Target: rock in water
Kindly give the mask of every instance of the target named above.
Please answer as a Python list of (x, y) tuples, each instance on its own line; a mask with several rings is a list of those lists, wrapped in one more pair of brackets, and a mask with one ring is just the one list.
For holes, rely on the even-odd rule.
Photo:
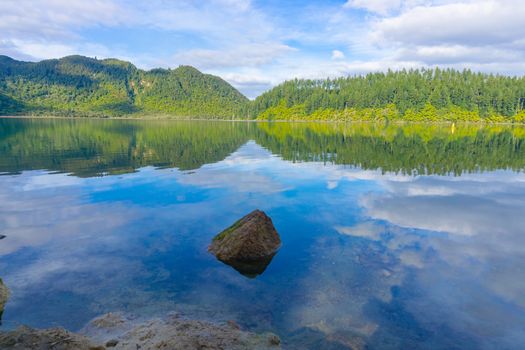
[[(256, 275), (262, 273), (273, 257), (281, 244), (280, 238), (270, 218), (263, 212), (259, 210), (255, 210), (236, 222), (231, 226), (215, 236), (208, 250), (212, 253), (220, 260), (232, 266), (243, 273), (243, 266), (248, 266), (247, 275)], [(257, 266), (254, 270), (253, 266)]]
[(8, 289), (3, 282), (1, 278), (0, 281), (0, 326), (2, 323), (2, 317), (5, 305), (6, 304), (9, 297), (9, 291)]
[(214, 254), (219, 259), (224, 261), (233, 260), (245, 261), (256, 260), (270, 256), (275, 253), (280, 246), (281, 242), (280, 238), (270, 218), (263, 212), (259, 210), (253, 211), (236, 222), (231, 226), (215, 236), (208, 250)]

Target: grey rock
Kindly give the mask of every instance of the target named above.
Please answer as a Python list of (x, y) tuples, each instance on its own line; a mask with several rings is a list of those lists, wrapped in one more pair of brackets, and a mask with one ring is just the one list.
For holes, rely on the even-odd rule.
[(61, 328), (55, 328), (40, 330), (22, 326), (13, 331), (4, 332), (0, 330), (0, 349), (11, 350), (102, 350), (108, 348), (119, 350), (137, 349), (150, 350), (166, 349), (175, 350), (220, 349), (239, 350), (243, 349), (266, 350), (280, 349), (280, 339), (274, 333), (265, 333), (259, 334), (240, 330), (239, 327), (233, 326), (232, 322), (220, 324), (204, 321), (169, 316), (161, 319), (140, 320), (118, 313), (110, 313), (97, 318), (92, 321), (82, 330), (82, 334), (73, 333)]
[(254, 210), (214, 237), (207, 250), (213, 254), (220, 260), (233, 267), (243, 274), (254, 276), (263, 272), (281, 245), (280, 237), (274, 226), (270, 217), (260, 210)]
[(115, 339), (113, 339), (108, 341), (107, 341), (105, 345), (107, 348), (112, 347), (114, 347), (118, 345), (119, 341)]
[(103, 350), (104, 347), (93, 343), (87, 338), (81, 335), (70, 332), (62, 328), (54, 328), (42, 330), (38, 330), (23, 326), (12, 331), (4, 332), (0, 332), (0, 349), (11, 350), (45, 350), (49, 349), (58, 350)]
[(111, 344), (114, 349), (171, 349), (175, 350), (184, 349), (229, 349), (233, 350), (248, 349), (266, 350), (271, 349), (280, 349), (280, 338), (272, 333), (258, 334), (241, 330), (233, 321), (222, 324), (184, 318), (179, 315), (147, 320), (142, 320), (133, 319), (122, 314), (113, 314), (102, 315), (91, 322), (82, 331), (86, 336), (99, 342), (105, 342), (108, 348), (108, 341), (119, 339), (116, 343)]

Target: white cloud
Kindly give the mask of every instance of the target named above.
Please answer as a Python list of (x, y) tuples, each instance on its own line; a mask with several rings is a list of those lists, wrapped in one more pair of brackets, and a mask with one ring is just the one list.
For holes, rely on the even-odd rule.
[(268, 43), (261, 43), (244, 45), (217, 50), (201, 49), (190, 50), (176, 54), (174, 58), (176, 62), (180, 63), (191, 64), (204, 69), (216, 68), (247, 67), (259, 66), (271, 63), (277, 57), (295, 50), (284, 44), (270, 42)]
[(148, 27), (156, 27), (164, 30), (200, 33), (205, 40), (213, 40), (215, 44), (223, 44), (228, 41), (246, 43), (272, 39), (274, 29), (271, 22), (264, 13), (252, 7), (250, 1), (241, 1), (215, 0), (207, 2), (198, 2), (186, 0), (171, 2), (167, 2), (160, 0), (156, 0), (134, 5), (133, 20)]
[(331, 56), (333, 60), (337, 60), (344, 59), (345, 57), (344, 53), (342, 51), (338, 50), (333, 50), (332, 52), (332, 56)]
[(109, 56), (116, 52), (100, 44), (87, 41), (78, 33), (83, 29), (101, 26), (117, 26), (130, 22), (130, 14), (126, 7), (120, 6), (117, 2), (108, 0), (94, 0), (89, 2), (80, 0), (62, 0), (40, 1), (23, 0), (17, 1), (8, 0), (0, 2), (0, 31), (2, 35), (0, 42), (0, 54), (12, 55), (14, 58), (35, 60), (61, 57), (74, 54)]
[(373, 35), (379, 42), (392, 42), (408, 44), (425, 45), (458, 44), (475, 46), (479, 45), (507, 43), (522, 39), (525, 30), (521, 24), (521, 20), (525, 14), (521, 1), (510, 0), (498, 1), (483, 1), (459, 2), (434, 6), (418, 6), (410, 9), (396, 16), (381, 18), (374, 26)]
[(525, 53), (519, 50), (515, 50), (503, 48), (496, 48), (488, 46), (473, 47), (462, 45), (436, 45), (434, 46), (418, 46), (411, 48), (401, 49), (398, 53), (398, 57), (402, 59), (411, 59), (432, 64), (452, 64), (460, 62), (475, 62), (478, 64), (489, 64), (493, 62), (506, 63), (513, 63), (521, 60), (525, 57)]
[[(491, 63), (490, 69), (504, 72), (509, 70), (502, 63), (523, 61), (525, 57), (522, 40), (525, 35), (525, 28), (521, 24), (521, 20), (525, 15), (525, 9), (520, 1), (512, 0), (497, 1), (488, 0), (486, 1), (470, 1), (440, 2), (408, 7), (397, 15), (381, 17), (370, 22), (371, 29), (368, 39), (375, 43), (382, 50), (392, 50), (396, 59), (417, 61), (422, 65), (442, 64), (452, 66), (459, 64), (481, 67)], [(523, 65), (517, 65), (515, 73), (523, 70)]]
[(126, 7), (121, 7), (113, 1), (99, 0), (84, 1), (80, 0), (52, 0), (48, 1), (16, 0), (5, 0), (0, 3), (0, 30), (4, 38), (9, 38), (41, 40), (55, 40), (59, 38), (74, 38), (78, 36), (74, 33), (81, 27), (88, 27), (100, 25), (115, 25), (123, 23), (127, 15)]
[(224, 79), (241, 91), (249, 98), (253, 99), (265, 91), (269, 90), (275, 84), (280, 82), (273, 80), (266, 76), (262, 76), (257, 70), (251, 69), (246, 69), (244, 73), (239, 73), (217, 72), (216, 74), (220, 75)]

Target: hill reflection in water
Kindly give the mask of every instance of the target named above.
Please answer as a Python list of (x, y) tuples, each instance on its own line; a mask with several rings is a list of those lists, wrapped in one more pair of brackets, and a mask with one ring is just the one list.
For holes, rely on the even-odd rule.
[(407, 125), (302, 123), (257, 123), (235, 122), (92, 120), (29, 119), (0, 119), (0, 173), (16, 173), (26, 170), (42, 169), (68, 173), (82, 177), (129, 173), (146, 166), (177, 168), (181, 170), (190, 170), (222, 160), (250, 140), (289, 161), (316, 161), (360, 167), (364, 169), (415, 175), (422, 174), (459, 175), (463, 173), (501, 169), (521, 170), (525, 168), (525, 128), (521, 127), (462, 125), (458, 126), (418, 124)]

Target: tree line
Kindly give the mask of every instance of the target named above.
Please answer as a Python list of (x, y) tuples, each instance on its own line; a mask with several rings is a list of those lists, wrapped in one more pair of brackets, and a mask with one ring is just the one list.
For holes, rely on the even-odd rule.
[(251, 116), (261, 119), (304, 120), (361, 120), (454, 121), (525, 122), (525, 78), (478, 73), (468, 70), (435, 69), (389, 71), (385, 73), (376, 73), (333, 79), (311, 80), (301, 80), (297, 79), (285, 82), (260, 96), (254, 101), (251, 111)]
[(281, 120), (381, 121), (431, 121), (513, 122), (525, 124), (525, 78), (446, 69), (418, 69), (382, 72), (331, 79), (296, 79), (284, 82), (251, 101), (221, 78), (203, 73), (190, 66), (182, 66), (175, 69), (156, 69), (145, 71), (137, 68), (131, 63), (114, 59), (101, 60), (80, 56), (70, 56), (60, 59), (31, 62), (16, 61), (6, 56), (0, 56), (0, 115), (12, 114), (88, 116), (173, 116), (197, 118)]

